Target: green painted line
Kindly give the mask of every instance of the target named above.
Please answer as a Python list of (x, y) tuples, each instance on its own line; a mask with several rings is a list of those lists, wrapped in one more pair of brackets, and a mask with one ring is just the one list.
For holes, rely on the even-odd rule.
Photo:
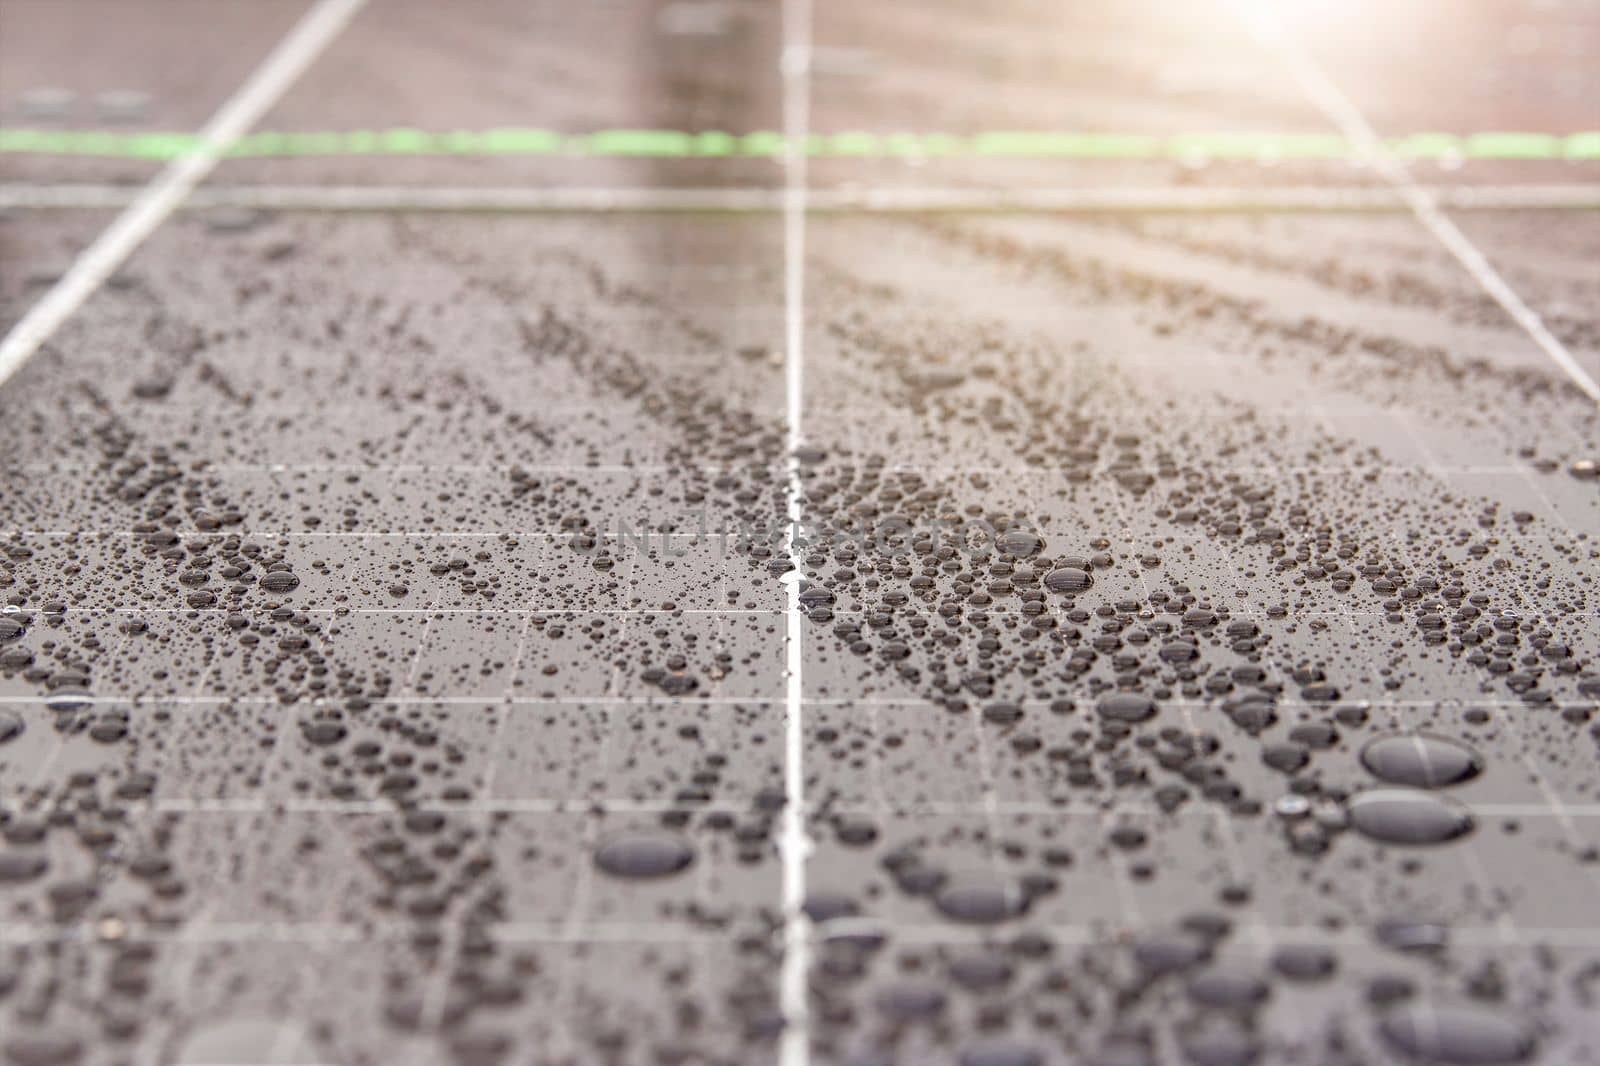
[(739, 154), (750, 156), (759, 156), (774, 157), (781, 156), (786, 150), (787, 139), (781, 134), (768, 131), (758, 131), (741, 136), (739, 143)]
[[(560, 135), (550, 131), (527, 129), (500, 128), (488, 130), (477, 138), (482, 154), (497, 155), (551, 155), (560, 153), (563, 149), (564, 139)], [(474, 154), (469, 151), (462, 154)]]
[(1565, 140), (1565, 158), (1587, 160), (1600, 159), (1600, 132), (1592, 132), (1569, 135)]
[[(573, 134), (534, 128), (434, 131), (394, 128), (375, 130), (252, 133), (237, 140), (226, 153), (232, 158), (505, 156), (659, 158), (778, 158), (789, 149), (784, 135), (771, 130), (746, 133), (652, 129), (611, 129)], [(1342, 137), (1320, 134), (1213, 133), (1164, 137), (1108, 132), (1000, 130), (969, 134), (850, 131), (809, 136), (802, 147), (806, 155), (825, 158), (910, 159), (937, 157), (984, 157), (1088, 160), (1334, 160), (1358, 156), (1358, 150)], [(1399, 158), (1412, 160), (1600, 160), (1600, 130), (1560, 135), (1513, 131), (1460, 134), (1419, 132), (1388, 140), (1385, 147)], [(166, 161), (199, 152), (200, 138), (186, 133), (0, 128), (0, 154), (62, 155)]]
[(649, 156), (675, 158), (690, 156), (695, 142), (694, 135), (686, 132), (667, 130), (609, 130), (572, 138), (568, 141), (569, 149), (573, 154), (611, 156)]
[(1466, 155), (1472, 158), (1515, 159), (1537, 159), (1560, 158), (1564, 156), (1561, 139), (1547, 135), (1524, 133), (1481, 133), (1468, 138)]
[(1388, 142), (1387, 146), (1390, 152), (1399, 158), (1420, 160), (1462, 158), (1467, 150), (1461, 138), (1453, 134), (1436, 132), (1420, 132)]

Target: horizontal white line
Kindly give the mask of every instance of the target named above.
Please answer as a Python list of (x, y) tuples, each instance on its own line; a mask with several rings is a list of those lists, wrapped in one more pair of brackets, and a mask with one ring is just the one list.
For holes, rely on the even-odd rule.
[[(486, 814), (490, 813), (599, 816), (623, 814), (706, 813), (743, 813), (750, 803), (698, 802), (691, 800), (640, 800), (582, 796), (570, 799), (539, 797), (451, 801), (433, 800), (408, 801), (403, 805), (380, 799), (337, 800), (252, 798), (224, 799), (169, 797), (125, 804), (129, 813), (182, 814), (400, 816), (420, 810)], [(1143, 819), (1217, 816), (1218, 808), (1205, 804), (1190, 804), (1168, 811), (1154, 804), (1117, 801), (1099, 805), (1067, 802), (996, 800), (993, 811), (998, 814), (1088, 818), (1101, 817)], [(969, 803), (939, 801), (869, 804), (829, 804), (829, 815), (878, 815), (891, 818), (984, 817), (987, 813), (986, 800)], [(1472, 813), (1485, 817), (1600, 818), (1600, 804), (1542, 804), (1463, 801)]]
[[(100, 924), (8, 923), (0, 927), (0, 944), (114, 941), (153, 941), (183, 944), (248, 943), (373, 943), (414, 937), (416, 924), (404, 922), (223, 922), (204, 921), (175, 926), (128, 922), (111, 934)], [(728, 943), (726, 933), (707, 933), (665, 922), (647, 923), (607, 922), (575, 925), (564, 921), (507, 921), (480, 926), (499, 943), (537, 942), (588, 944)], [(902, 943), (986, 943), (996, 937), (994, 930), (966, 928), (946, 923), (909, 923), (858, 917), (852, 923), (872, 924)], [(1379, 948), (1369, 928), (1353, 927), (1334, 930), (1318, 925), (1264, 927), (1282, 941)], [(1151, 926), (1107, 921), (1098, 923), (1027, 926), (1031, 930), (1047, 933), (1058, 942), (1080, 944), (1121, 941), (1123, 932)], [(1600, 944), (1600, 929), (1585, 927), (1518, 927), (1514, 943), (1529, 947), (1544, 942), (1589, 945)], [(1470, 946), (1501, 946), (1506, 941), (1499, 926), (1443, 926), (1449, 942)], [(825, 936), (830, 932), (825, 922), (817, 931)]]
[[(594, 706), (598, 705), (662, 707), (720, 705), (750, 707), (783, 703), (784, 696), (671, 696), (661, 693), (632, 696), (600, 694), (543, 697), (530, 694), (469, 696), (412, 694), (371, 697), (373, 704), (384, 705), (542, 706), (557, 705)], [(276, 697), (212, 695), (171, 696), (153, 695), (108, 695), (92, 693), (74, 698), (73, 703), (106, 707), (205, 705), (318, 708), (343, 705), (346, 698), (336, 695), (287, 703)], [(1436, 709), (1441, 706), (1526, 711), (1529, 705), (1521, 701), (1464, 697), (1403, 700), (1382, 700), (1351, 697), (1337, 701), (1346, 705), (1358, 702), (1373, 710), (1414, 707)], [(804, 700), (806, 707), (834, 707), (943, 708), (928, 699), (877, 697), (808, 697)], [(44, 713), (53, 694), (0, 695), (0, 705), (20, 706)], [(1192, 700), (1160, 700), (1162, 708), (1217, 709), (1220, 701)], [(1274, 705), (1283, 710), (1328, 707), (1326, 703), (1280, 699)], [(1018, 702), (1020, 706), (1048, 709), (1048, 702), (1026, 700)], [(977, 700), (968, 701), (976, 708)]]
[[(316, 474), (349, 473), (379, 475), (508, 474), (517, 469), (532, 475), (574, 477), (586, 475), (629, 474), (648, 476), (780, 471), (787, 467), (784, 461), (737, 464), (686, 463), (678, 464), (545, 465), (503, 464), (420, 464), (230, 463), (206, 464), (205, 474)], [(1381, 465), (1354, 463), (1298, 464), (1205, 464), (1207, 474), (1273, 475), (1307, 473), (1395, 476), (1423, 473), (1439, 475), (1513, 475), (1546, 473), (1532, 466), (1497, 464), (1459, 465), (1429, 462), (1385, 462)], [(960, 464), (896, 463), (871, 465), (879, 474), (979, 474), (1014, 477), (1036, 474), (1083, 474), (1096, 478), (1128, 474), (1161, 474), (1165, 467), (1098, 464), (1089, 467), (1023, 464), (1008, 466)], [(102, 463), (48, 462), (32, 463), (0, 463), (0, 474), (28, 474), (96, 472), (104, 468)], [(865, 462), (823, 461), (807, 468), (815, 475), (858, 471), (870, 465)], [(1198, 469), (1199, 464), (1185, 463), (1174, 468), (1180, 470)], [(1548, 473), (1566, 476), (1566, 471), (1558, 467)]]
[[(557, 607), (537, 608), (455, 607), (422, 603), (412, 607), (360, 607), (293, 604), (297, 614), (312, 616), (365, 616), (458, 615), (485, 618), (541, 616), (591, 618), (601, 616), (629, 617), (704, 616), (718, 617), (785, 616), (789, 611), (785, 607), (753, 608), (692, 607), (652, 608)], [(266, 616), (274, 609), (265, 605), (238, 603), (231, 606), (214, 607), (162, 606), (109, 607), (90, 605), (71, 605), (60, 611), (31, 610), (54, 617), (128, 615), (138, 618), (150, 616)], [(1287, 622), (1321, 619), (1382, 619), (1396, 610), (1381, 606), (1368, 609), (1298, 610), (1284, 617)], [(995, 600), (983, 605), (960, 601), (963, 614), (983, 614), (992, 618), (1026, 615), (1023, 607)], [(866, 603), (831, 606), (829, 620), (839, 621), (871, 616), (883, 609)], [(896, 618), (917, 617), (930, 621), (940, 601), (905, 605), (894, 610)], [(1073, 606), (1062, 599), (1044, 601), (1051, 616)], [(1473, 621), (1488, 622), (1501, 616), (1487, 612)], [(966, 621), (961, 615), (947, 616), (952, 622)], [(1408, 601), (1410, 611), (1420, 606), (1416, 601)], [(1050, 701), (1020, 701), (1045, 706)], [(373, 587), (367, 594), (377, 597), (381, 592)], [(1432, 705), (1445, 701), (1440, 699), (1422, 702)], [(1296, 701), (1278, 700), (1281, 705), (1292, 704)], [(1444, 608), (1434, 607), (1429, 609), (1442, 614)], [(8, 605), (3, 612), (14, 613)], [(1168, 701), (1177, 706), (1184, 701)], [(1518, 701), (1509, 705), (1526, 706)]]
[[(350, 212), (393, 211), (607, 213), (636, 212), (776, 212), (784, 209), (784, 188), (742, 187), (671, 188), (493, 187), (211, 185), (195, 189), (179, 207), (184, 210), (216, 208)], [(1049, 211), (1410, 211), (1405, 193), (1387, 186), (1154, 187), (1114, 188), (965, 189), (961, 188), (846, 188), (810, 190), (807, 195), (808, 212)], [(1557, 209), (1574, 210), (1600, 209), (1600, 184), (1526, 184), (1522, 185), (1447, 185), (1423, 187), (1440, 207), (1455, 210)], [(140, 190), (115, 184), (0, 184), (0, 209), (120, 209), (133, 202)]]

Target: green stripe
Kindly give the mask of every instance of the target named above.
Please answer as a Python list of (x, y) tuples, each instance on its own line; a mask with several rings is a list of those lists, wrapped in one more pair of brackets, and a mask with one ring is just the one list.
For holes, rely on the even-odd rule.
[[(506, 156), (695, 158), (778, 157), (787, 151), (786, 137), (774, 130), (735, 134), (718, 131), (614, 129), (575, 134), (532, 128), (502, 128), (485, 130), (433, 131), (402, 129), (306, 132), (263, 131), (240, 138), (225, 153), (234, 158), (433, 156)], [(843, 132), (810, 136), (802, 149), (815, 157), (900, 159), (949, 156), (1095, 160), (1198, 160), (1344, 159), (1360, 153), (1341, 137), (1319, 134), (1220, 133), (1161, 137), (1137, 134), (1063, 131), (986, 131), (968, 135), (898, 132)], [(1387, 140), (1387, 149), (1399, 158), (1417, 160), (1600, 160), (1600, 130), (1564, 135), (1506, 131), (1467, 135), (1421, 132)], [(166, 161), (199, 152), (200, 138), (175, 132), (127, 133), (101, 131), (0, 128), (0, 154), (70, 155)]]

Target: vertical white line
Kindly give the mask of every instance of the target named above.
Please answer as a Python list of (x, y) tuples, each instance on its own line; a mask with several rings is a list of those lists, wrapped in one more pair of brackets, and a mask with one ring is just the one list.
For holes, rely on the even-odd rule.
[(319, 0), (200, 131), (198, 149), (169, 163), (78, 258), (64, 276), (37, 302), (0, 343), (0, 385), (19, 369), (181, 203), (215, 166), (225, 153), (282, 95), (338, 34), (366, 0)]
[(780, 848), (783, 866), (783, 961), (780, 979), (780, 1007), (786, 1022), (780, 1044), (780, 1066), (808, 1066), (810, 1060), (809, 989), (810, 926), (803, 909), (806, 891), (805, 866), (810, 847), (806, 831), (803, 705), (803, 618), (800, 607), (800, 529), (803, 495), (798, 451), (803, 442), (805, 224), (807, 205), (807, 139), (809, 131), (810, 0), (783, 0), (781, 67), (785, 145), (784, 235), (786, 412), (787, 426), (787, 549), (794, 567), (788, 574), (786, 727), (785, 734), (785, 804)]
[(1390, 153), (1364, 115), (1283, 29), (1264, 6), (1256, 6), (1247, 11), (1235, 6), (1235, 12), (1264, 45), (1275, 46), (1287, 68), (1311, 100), (1404, 200), (1421, 223), (1449, 251), (1477, 282), (1590, 400), (1600, 405), (1600, 385), (1579, 365), (1564, 345), (1547, 329), (1542, 320), (1503, 279), (1483, 254), (1441, 210), (1435, 194), (1418, 183), (1403, 162)]

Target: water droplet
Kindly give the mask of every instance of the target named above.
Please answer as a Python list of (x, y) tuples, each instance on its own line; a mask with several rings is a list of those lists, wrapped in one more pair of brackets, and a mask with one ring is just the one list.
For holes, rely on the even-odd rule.
[(1374, 927), (1374, 934), (1380, 943), (1392, 949), (1403, 951), (1431, 951), (1441, 949), (1448, 943), (1449, 931), (1445, 925), (1435, 922), (1406, 918), (1395, 918), (1381, 921)]
[(1277, 742), (1264, 745), (1262, 749), (1262, 761), (1268, 766), (1283, 773), (1292, 774), (1304, 768), (1310, 762), (1310, 754), (1306, 747), (1300, 744), (1289, 742)]
[(1059, 567), (1048, 572), (1043, 579), (1043, 583), (1050, 591), (1065, 594), (1076, 594), (1085, 591), (1093, 585), (1093, 577), (1085, 570), (1074, 567)]
[(1121, 692), (1102, 697), (1096, 704), (1096, 710), (1103, 717), (1122, 722), (1142, 722), (1155, 715), (1157, 708), (1155, 701), (1139, 693)]
[(991, 924), (1006, 921), (1021, 913), (1026, 903), (1022, 894), (1013, 887), (990, 879), (977, 877), (956, 878), (938, 890), (934, 898), (935, 905), (942, 914), (955, 921), (974, 924)]
[(597, 867), (604, 872), (617, 877), (636, 879), (663, 877), (680, 872), (690, 866), (694, 859), (694, 852), (688, 843), (680, 838), (668, 835), (641, 835), (617, 837), (601, 845), (596, 851), (595, 860)]
[(1367, 744), (1361, 752), (1361, 764), (1370, 772), (1385, 781), (1425, 789), (1438, 788), (1462, 782), (1478, 775), (1483, 767), (1483, 761), (1475, 751), (1456, 741), (1442, 737), (1420, 733), (1379, 737)]
[(958, 1066), (1043, 1066), (1045, 1059), (1042, 1053), (1034, 1046), (1003, 1038), (987, 1040), (980, 1044), (969, 1046), (961, 1051), (958, 1057)]
[(1536, 1041), (1528, 1026), (1504, 1015), (1473, 1007), (1444, 1006), (1423, 1002), (1395, 1010), (1382, 1020), (1378, 1028), (1386, 1042), (1396, 1050), (1424, 1062), (1460, 1066), (1493, 1066), (1528, 1061), (1535, 1051)]
[(948, 973), (952, 980), (966, 989), (980, 991), (1001, 987), (1010, 982), (1015, 971), (1010, 961), (996, 952), (975, 950), (955, 956), (948, 965)]
[(1405, 789), (1380, 789), (1357, 794), (1349, 803), (1350, 824), (1371, 839), (1391, 844), (1414, 845), (1439, 844), (1462, 837), (1473, 829), (1474, 823), (1469, 811), (1462, 804), (1429, 793)]
[(1083, 1060), (1083, 1066), (1159, 1066), (1160, 1061), (1148, 1043), (1135, 1037), (1113, 1037)]
[(1210, 953), (1209, 945), (1193, 937), (1177, 933), (1153, 935), (1137, 943), (1133, 950), (1134, 958), (1141, 968), (1152, 973), (1159, 974), (1185, 970), (1203, 961)]
[(1023, 708), (1018, 704), (1006, 701), (1002, 701), (989, 704), (984, 707), (983, 714), (986, 721), (1001, 725), (1011, 725), (1021, 720), (1024, 714)]
[(0, 710), (0, 745), (15, 739), (25, 731), (25, 724), (22, 718), (15, 712), (8, 710)]
[(73, 1066), (83, 1059), (84, 1046), (80, 1038), (67, 1032), (59, 1030), (37, 1030), (30, 1033), (19, 1034), (7, 1039), (4, 1045), (4, 1057), (6, 1062), (15, 1066)]
[(48, 868), (48, 860), (43, 852), (32, 850), (20, 850), (13, 848), (0, 853), (0, 884), (30, 881), (42, 876)]
[(836, 597), (833, 591), (824, 585), (816, 584), (808, 584), (803, 587), (798, 595), (800, 605), (807, 608), (832, 605), (835, 601)]
[(1283, 945), (1273, 952), (1272, 965), (1277, 972), (1290, 980), (1307, 982), (1322, 980), (1332, 976), (1337, 967), (1337, 957), (1331, 949), (1316, 945)]
[(308, 742), (316, 746), (330, 746), (344, 739), (348, 734), (348, 729), (343, 723), (333, 720), (320, 719), (304, 723), (302, 729), (303, 735)]
[(1288, 793), (1278, 798), (1273, 805), (1274, 812), (1280, 817), (1286, 819), (1296, 819), (1306, 817), (1311, 811), (1311, 801), (1304, 796), (1294, 793)]
[(1232, 1023), (1216, 1023), (1182, 1037), (1181, 1044), (1183, 1055), (1194, 1066), (1249, 1066), (1258, 1061), (1261, 1049), (1260, 1041), (1249, 1032)]
[(1255, 974), (1235, 969), (1217, 968), (1195, 976), (1189, 983), (1187, 991), (1191, 1000), (1205, 1006), (1239, 1009), (1257, 1005), (1267, 1000), (1270, 990), (1268, 984)]
[(263, 576), (261, 580), (261, 587), (269, 592), (280, 593), (288, 593), (299, 586), (299, 579), (292, 573), (288, 571), (273, 571)]
[(69, 713), (94, 705), (94, 696), (86, 690), (76, 686), (70, 686), (52, 692), (45, 697), (45, 704), (53, 713)]
[(841, 893), (833, 892), (814, 891), (807, 895), (802, 905), (802, 910), (813, 923), (820, 924), (838, 919), (853, 917), (859, 914), (859, 905), (853, 897)]
[(1038, 553), (1044, 546), (1043, 540), (1035, 534), (1024, 530), (1011, 530), (999, 535), (996, 542), (998, 549), (1003, 554), (1017, 559), (1029, 558)]
[(875, 1004), (879, 1012), (888, 1018), (899, 1021), (912, 1021), (934, 1017), (944, 1010), (947, 1000), (945, 993), (937, 987), (922, 983), (900, 982), (880, 990), (875, 999)]

